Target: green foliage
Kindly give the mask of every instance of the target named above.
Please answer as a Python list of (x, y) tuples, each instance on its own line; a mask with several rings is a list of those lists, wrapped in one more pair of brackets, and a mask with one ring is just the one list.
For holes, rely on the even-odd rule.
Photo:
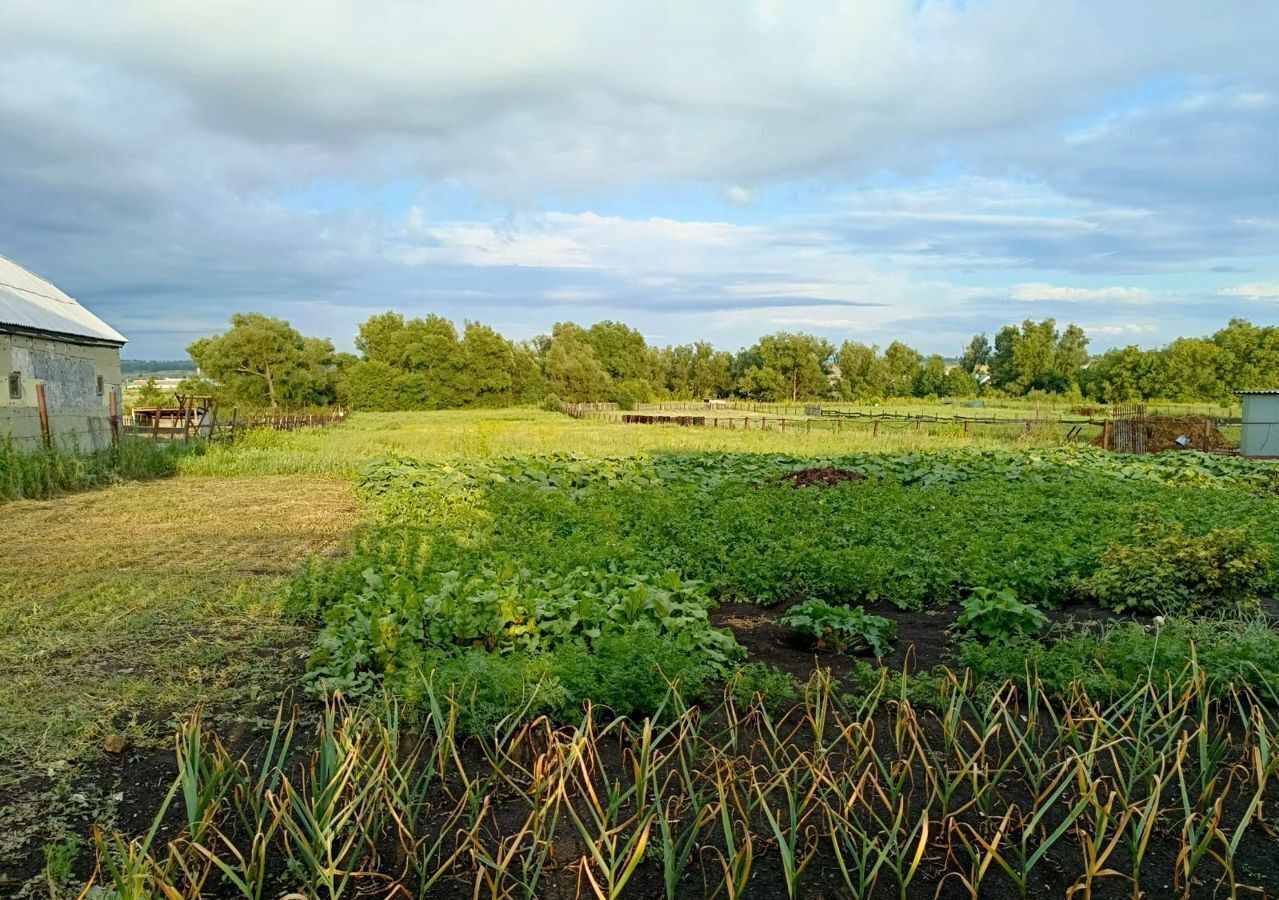
[(615, 383), (615, 397), (620, 409), (625, 410), (634, 410), (639, 404), (652, 402), (654, 398), (653, 390), (649, 382), (642, 379), (629, 379)]
[(54, 447), (22, 452), (7, 441), (0, 443), (0, 500), (41, 499), (61, 493), (91, 489), (118, 482), (171, 476), (175, 474), (182, 458), (203, 452), (203, 444), (157, 444), (148, 440), (122, 439), (107, 449), (89, 454), (83, 454)]
[(1037, 676), (1050, 693), (1064, 695), (1076, 684), (1097, 698), (1127, 694), (1137, 684), (1183, 687), (1192, 676), (1191, 663), (1195, 661), (1215, 690), (1231, 687), (1249, 688), (1264, 696), (1279, 699), (1279, 634), (1271, 621), (1255, 617), (1246, 619), (1170, 618), (1157, 628), (1132, 622), (1054, 633), (1053, 640), (1041, 642), (1026, 637), (990, 643), (974, 641), (961, 642), (956, 653), (957, 662), (987, 684), (997, 685), (1009, 680), (1025, 686), (1028, 676)]
[(558, 394), (554, 393), (548, 393), (543, 399), (541, 405), (542, 409), (552, 412), (559, 412), (564, 402)]
[(1190, 535), (1180, 523), (1168, 526), (1145, 522), (1136, 529), (1133, 543), (1113, 543), (1101, 554), (1099, 568), (1081, 583), (1082, 590), (1107, 608), (1118, 612), (1133, 611), (1164, 614), (1256, 611), (1260, 597), (1272, 583), (1271, 549), (1259, 543), (1243, 528), (1217, 528), (1201, 536)]
[(1047, 617), (1034, 605), (1019, 601), (1015, 592), (1008, 589), (996, 590), (988, 588), (977, 588), (962, 604), (962, 611), (954, 623), (956, 629), (984, 640), (996, 640), (1016, 636), (1029, 636), (1038, 633), (1047, 623)]
[(330, 340), (304, 337), (285, 321), (255, 313), (232, 315), (230, 329), (219, 335), (198, 340), (189, 346), (188, 352), (205, 375), (222, 385), (231, 400), (251, 407), (300, 407), (330, 403), (336, 398), (336, 364)]
[(792, 607), (781, 617), (780, 622), (815, 639), (819, 648), (828, 648), (842, 653), (869, 648), (878, 658), (890, 652), (896, 637), (896, 624), (887, 618), (869, 614), (861, 607), (832, 606), (821, 600), (810, 600)]
[(767, 663), (761, 662), (749, 662), (742, 665), (734, 674), (730, 682), (733, 699), (741, 707), (745, 708), (757, 701), (768, 709), (774, 709), (783, 704), (797, 699), (799, 695), (799, 685), (793, 676)]

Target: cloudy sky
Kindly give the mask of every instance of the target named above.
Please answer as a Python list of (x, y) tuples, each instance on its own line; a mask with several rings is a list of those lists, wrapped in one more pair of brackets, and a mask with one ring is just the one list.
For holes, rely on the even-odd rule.
[(730, 350), (779, 328), (884, 343), (898, 336), (928, 351), (955, 353), (970, 334), (1033, 315), (1080, 323), (1098, 348), (1210, 332), (1234, 315), (1279, 322), (1279, 3), (1274, 0), (903, 0), (682, 2), (375, 0), (1, 0), (0, 5), (0, 250), (72, 293), (131, 338), (130, 358), (176, 357), (192, 338), (221, 329), (232, 311), (262, 310), (349, 348), (358, 322), (386, 308), (484, 321), (515, 338), (529, 338), (561, 320), (623, 319), (660, 344), (707, 338)]

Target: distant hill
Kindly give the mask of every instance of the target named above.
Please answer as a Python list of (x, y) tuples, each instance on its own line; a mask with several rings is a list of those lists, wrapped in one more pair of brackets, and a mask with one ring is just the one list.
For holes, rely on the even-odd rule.
[(191, 360), (121, 360), (122, 373), (126, 375), (181, 375), (194, 374), (196, 368)]

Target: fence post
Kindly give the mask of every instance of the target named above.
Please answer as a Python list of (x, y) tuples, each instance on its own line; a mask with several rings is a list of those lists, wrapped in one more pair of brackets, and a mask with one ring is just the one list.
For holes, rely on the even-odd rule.
[(880, 422), (878, 418), (873, 419), (873, 436), (878, 436), (880, 431)]

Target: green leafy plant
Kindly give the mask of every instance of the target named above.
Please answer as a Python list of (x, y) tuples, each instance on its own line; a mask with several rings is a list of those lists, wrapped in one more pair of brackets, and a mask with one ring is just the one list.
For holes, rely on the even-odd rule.
[(1018, 600), (1016, 593), (1009, 589), (994, 590), (987, 588), (978, 588), (962, 604), (962, 611), (953, 625), (958, 631), (965, 632), (985, 640), (997, 640), (1012, 637), (1029, 636), (1038, 633), (1047, 623), (1047, 616), (1035, 606)]
[(1210, 612), (1256, 612), (1260, 598), (1271, 583), (1271, 550), (1254, 539), (1244, 528), (1216, 528), (1201, 536), (1190, 535), (1180, 523), (1170, 527), (1147, 523), (1138, 526), (1132, 543), (1112, 543), (1101, 555), (1099, 568), (1081, 583), (1082, 591), (1106, 608), (1119, 612), (1131, 611), (1168, 614), (1200, 614)]
[(833, 606), (821, 600), (810, 600), (792, 607), (780, 619), (781, 624), (792, 627), (815, 639), (819, 648), (835, 650), (842, 653), (869, 648), (878, 658), (888, 653), (896, 639), (896, 625), (892, 620), (867, 613), (862, 607)]

